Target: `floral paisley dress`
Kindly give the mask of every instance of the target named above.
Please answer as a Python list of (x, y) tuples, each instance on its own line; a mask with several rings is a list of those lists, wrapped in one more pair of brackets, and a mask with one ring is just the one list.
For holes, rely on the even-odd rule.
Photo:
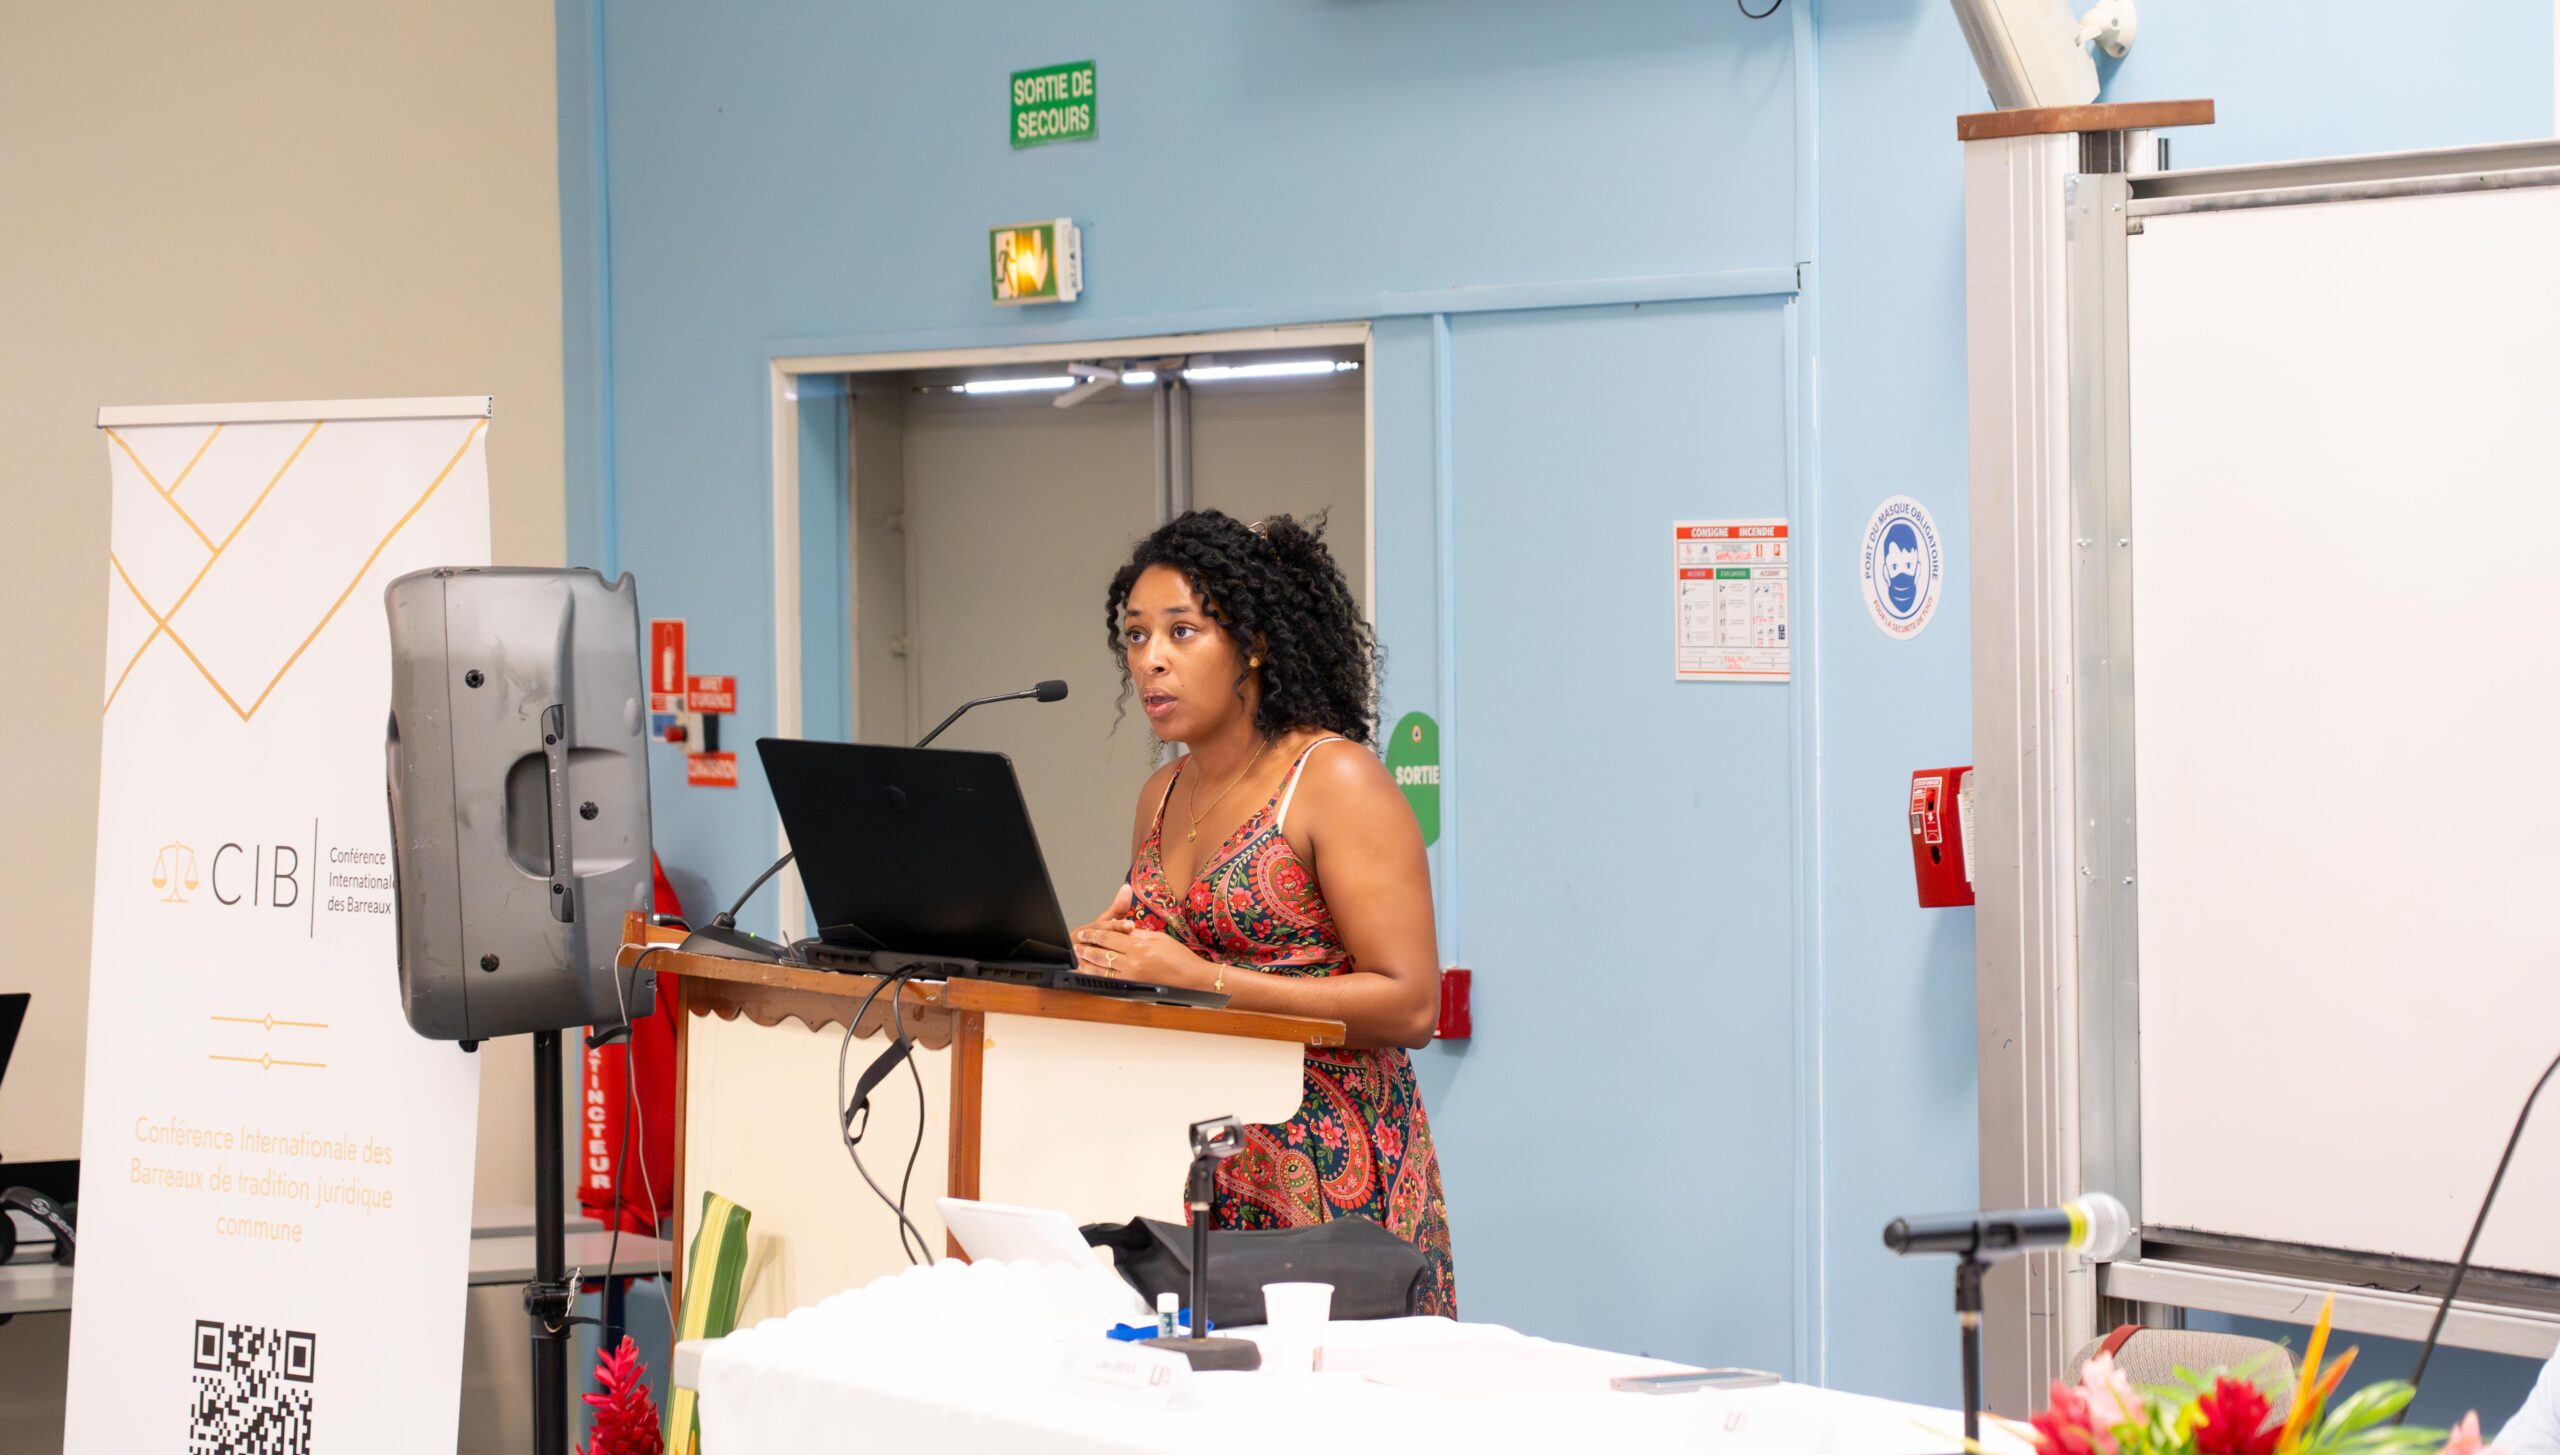
[[(1454, 1276), (1446, 1208), (1429, 1128), (1409, 1059), (1404, 1049), (1307, 1048), (1302, 1105), (1287, 1123), (1246, 1127), (1244, 1151), (1220, 1165), (1213, 1226), (1247, 1230), (1302, 1226), (1350, 1215), (1370, 1217), (1417, 1247), (1428, 1264), (1417, 1312), (1455, 1317)], [(1162, 929), (1209, 961), (1283, 975), (1326, 976), (1351, 973), (1350, 957), (1316, 881), (1282, 833), (1290, 799), (1310, 753), (1339, 738), (1324, 738), (1300, 753), (1271, 799), (1203, 860), (1192, 886), (1178, 896), (1166, 881), (1162, 850), (1165, 809), (1182, 770), (1178, 767), (1132, 868), (1131, 885), (1141, 927)]]

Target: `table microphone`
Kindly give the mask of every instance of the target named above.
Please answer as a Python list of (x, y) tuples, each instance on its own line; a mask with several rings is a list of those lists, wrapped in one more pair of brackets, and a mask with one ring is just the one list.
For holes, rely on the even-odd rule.
[(1993, 1212), (1964, 1212), (1893, 1220), (1882, 1233), (1885, 1246), (1898, 1255), (1944, 1253), (1984, 1261), (2039, 1249), (2070, 1249), (2096, 1261), (2108, 1261), (2121, 1251), (2131, 1234), (2130, 1217), (2121, 1202), (2106, 1193), (2092, 1193), (2059, 1207)]
[[(794, 859), (796, 851), (787, 851), (756, 877), (734, 903), (692, 934), (678, 947), (679, 952), (774, 963), (783, 963), (791, 955), (787, 947), (736, 928), (736, 915), (753, 894)], [(1026, 699), (1047, 703), (1063, 700), (1068, 694), (1068, 683), (1058, 679), (1045, 679), (1027, 689), (979, 698), (963, 703), (913, 746), (925, 747), (968, 711), (990, 703)]]
[(1991, 1262), (2036, 1249), (2074, 1250), (2097, 1262), (2114, 1258), (2123, 1249), (2131, 1234), (2131, 1218), (2122, 1203), (2105, 1193), (2090, 1193), (2058, 1207), (1994, 1212), (1966, 1212), (1893, 1220), (1883, 1231), (1883, 1242), (1895, 1254), (1947, 1253), (1956, 1256), (1955, 1305), (1959, 1323), (1964, 1430), (1968, 1448), (1979, 1448), (1981, 1395), (1980, 1336), (1983, 1276)]

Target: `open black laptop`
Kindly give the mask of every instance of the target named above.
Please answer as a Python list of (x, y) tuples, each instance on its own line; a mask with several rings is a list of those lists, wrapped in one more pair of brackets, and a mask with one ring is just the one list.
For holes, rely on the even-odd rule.
[(908, 967), (930, 978), (978, 978), (1172, 1004), (1224, 1006), (1227, 995), (1091, 974), (1080, 969), (1012, 763), (999, 753), (766, 738), (756, 744), (820, 934), (797, 948), (810, 963), (829, 968), (883, 972)]

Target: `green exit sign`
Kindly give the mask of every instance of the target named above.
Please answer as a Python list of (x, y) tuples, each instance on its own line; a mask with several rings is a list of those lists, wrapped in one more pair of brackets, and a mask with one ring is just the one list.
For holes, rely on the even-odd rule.
[(1020, 148), (1055, 142), (1091, 139), (1096, 133), (1096, 63), (1088, 60), (1011, 73), (1010, 91), (1010, 145)]
[(1080, 232), (1071, 219), (1060, 218), (1001, 226), (989, 230), (989, 254), (992, 301), (1004, 305), (1074, 302), (1081, 293), (1083, 278)]

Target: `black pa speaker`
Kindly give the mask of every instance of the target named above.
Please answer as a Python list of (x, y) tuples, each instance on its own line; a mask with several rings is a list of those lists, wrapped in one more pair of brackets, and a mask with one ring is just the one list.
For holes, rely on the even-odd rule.
[(393, 656), (388, 778), (397, 896), (400, 990), (406, 1019), (422, 1037), (464, 1040), (635, 1020), (654, 1008), (654, 978), (639, 973), (617, 988), (613, 965), (625, 910), (649, 910), (652, 898), (646, 704), (636, 590), (629, 574), (610, 584), (593, 569), (439, 568), (403, 575), (385, 589)]

